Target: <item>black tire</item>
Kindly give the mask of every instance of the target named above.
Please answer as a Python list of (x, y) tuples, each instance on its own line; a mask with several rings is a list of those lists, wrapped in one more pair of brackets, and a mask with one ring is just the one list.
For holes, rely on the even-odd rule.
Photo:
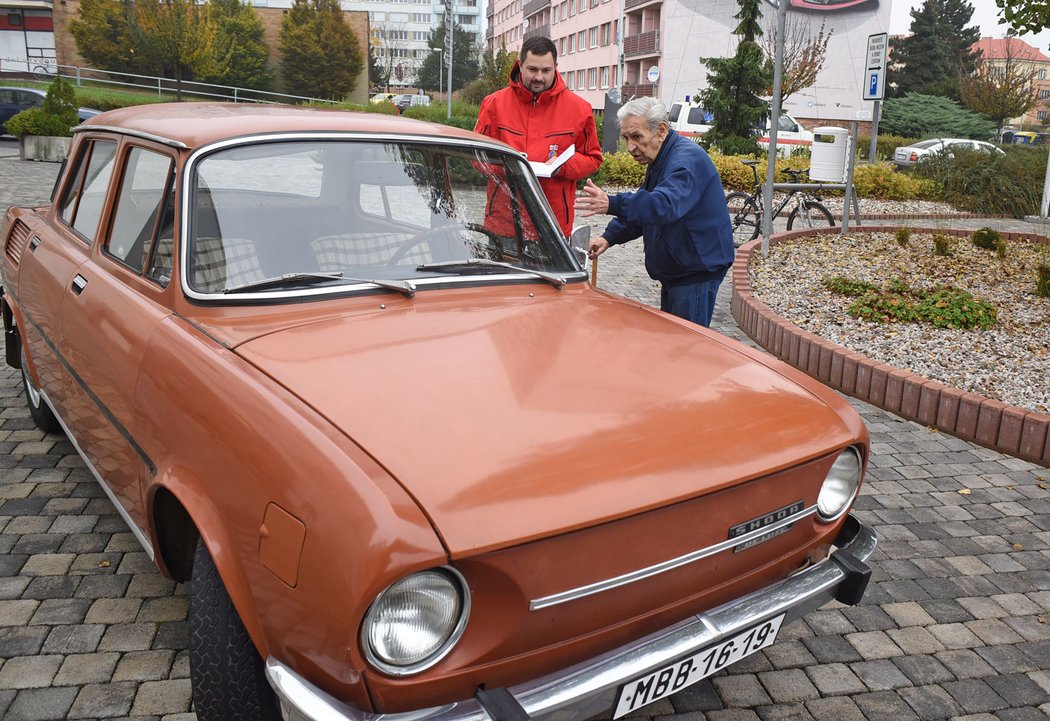
[(758, 237), (761, 229), (761, 219), (757, 205), (750, 195), (740, 192), (732, 192), (726, 196), (726, 200), (732, 225), (734, 246), (738, 247), (751, 240)]
[(829, 228), (835, 225), (831, 212), (823, 205), (815, 201), (803, 201), (793, 209), (787, 220), (787, 229), (792, 230), (797, 223), (799, 229), (818, 228)]
[(189, 613), (190, 631), (189, 654), (194, 707), (199, 721), (280, 721), (277, 699), (265, 676), (264, 663), (236, 611), (205, 545), (199, 539), (194, 559)]
[(62, 433), (63, 429), (52, 411), (40, 394), (38, 389), (33, 383), (28, 371), (27, 355), (23, 344), (20, 351), (21, 355), (20, 363), (25, 399), (31, 416), (37, 428), (47, 433)]

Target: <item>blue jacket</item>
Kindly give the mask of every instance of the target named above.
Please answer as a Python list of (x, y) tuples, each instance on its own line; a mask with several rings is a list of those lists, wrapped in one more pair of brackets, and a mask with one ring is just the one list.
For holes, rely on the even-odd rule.
[(615, 216), (602, 235), (612, 246), (643, 236), (646, 269), (652, 278), (668, 285), (704, 281), (719, 276), (732, 264), (734, 257), (732, 230), (723, 188), (715, 166), (705, 151), (695, 143), (670, 130), (655, 160), (648, 168), (643, 185), (638, 191), (609, 196), (609, 214)]

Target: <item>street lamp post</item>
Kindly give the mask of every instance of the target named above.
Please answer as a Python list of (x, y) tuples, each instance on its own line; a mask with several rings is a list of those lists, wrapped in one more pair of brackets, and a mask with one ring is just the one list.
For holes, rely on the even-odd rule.
[(442, 77), (443, 79), (443, 48), (435, 48), (434, 50), (439, 56), (439, 76), (438, 91), (442, 90), (443, 86)]

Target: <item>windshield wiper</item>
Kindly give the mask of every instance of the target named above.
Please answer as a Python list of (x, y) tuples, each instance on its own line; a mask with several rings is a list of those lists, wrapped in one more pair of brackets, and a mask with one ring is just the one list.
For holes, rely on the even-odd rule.
[(240, 293), (294, 285), (306, 286), (323, 284), (334, 281), (345, 283), (368, 283), (399, 292), (410, 298), (414, 296), (416, 288), (414, 284), (404, 280), (371, 279), (357, 278), (344, 276), (342, 272), (327, 273), (309, 272), (295, 272), (249, 282), (223, 289), (224, 294)]
[(567, 283), (564, 277), (538, 270), (524, 268), (505, 262), (482, 258), (470, 258), (468, 259), (422, 264), (416, 267), (416, 271), (429, 271), (450, 273), (473, 270), (485, 272), (489, 269), (497, 268), (530, 275), (546, 280), (559, 290)]

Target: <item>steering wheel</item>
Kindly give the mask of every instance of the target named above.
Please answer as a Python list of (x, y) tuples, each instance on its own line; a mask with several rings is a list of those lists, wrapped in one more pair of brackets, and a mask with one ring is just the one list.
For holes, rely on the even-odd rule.
[(469, 231), (479, 232), (489, 238), (488, 250), (500, 259), (502, 258), (502, 247), (499, 241), (500, 236), (490, 229), (480, 224), (469, 222), (462, 225), (453, 225), (441, 226), (421, 231), (401, 244), (388, 260), (386, 264), (391, 266), (396, 265), (415, 247), (436, 237), (446, 236), (446, 242), (451, 244), (456, 231), (464, 228)]

